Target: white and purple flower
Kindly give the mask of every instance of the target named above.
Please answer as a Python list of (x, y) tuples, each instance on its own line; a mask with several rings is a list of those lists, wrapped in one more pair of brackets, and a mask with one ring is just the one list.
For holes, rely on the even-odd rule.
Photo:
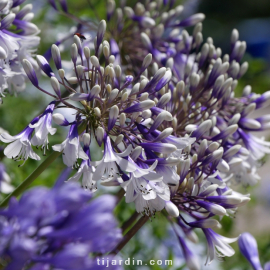
[[(29, 157), (36, 160), (40, 160), (40, 158), (33, 150), (31, 146), (31, 138), (33, 131), (34, 133), (34, 128), (27, 126), (24, 130), (17, 135), (13, 136), (12, 136), (7, 133), (2, 133), (0, 136), (0, 140), (6, 143), (11, 143), (5, 148), (4, 153), (8, 158), (11, 158), (17, 161), (24, 160), (23, 165), (28, 158)], [(37, 116), (36, 118), (31, 121), (30, 125), (33, 125), (37, 123), (39, 119)]]
[(46, 151), (46, 148), (48, 148), (49, 141), (48, 140), (48, 134), (54, 135), (57, 130), (55, 129), (57, 128), (52, 128), (52, 114), (55, 107), (55, 103), (53, 100), (47, 107), (42, 115), (40, 116), (38, 121), (34, 124), (29, 124), (29, 127), (35, 129), (35, 133), (31, 140), (32, 145), (37, 146), (41, 146), (42, 149), (44, 149), (44, 155)]
[(68, 167), (72, 167), (77, 164), (76, 163), (78, 158), (80, 158), (84, 160), (88, 160), (89, 158), (85, 152), (84, 153), (83, 149), (80, 144), (78, 133), (78, 123), (76, 122), (72, 124), (71, 124), (69, 132), (66, 139), (60, 144), (52, 146), (53, 150), (55, 151), (62, 152), (63, 159), (64, 165), (65, 163)]

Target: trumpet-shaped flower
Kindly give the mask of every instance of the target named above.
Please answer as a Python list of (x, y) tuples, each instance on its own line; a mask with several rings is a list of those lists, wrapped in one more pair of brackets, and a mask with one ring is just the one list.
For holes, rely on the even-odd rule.
[(69, 167), (70, 167), (74, 166), (78, 158), (85, 160), (89, 159), (88, 158), (87, 154), (84, 152), (80, 144), (78, 134), (77, 126), (77, 122), (76, 122), (71, 125), (67, 138), (65, 138), (67, 139), (60, 144), (56, 145), (52, 147), (54, 151), (62, 152), (63, 150), (63, 162)]
[(123, 158), (124, 157), (128, 156), (131, 152), (132, 148), (131, 145), (123, 152), (122, 153), (118, 153), (114, 152), (114, 151), (111, 144), (111, 140), (109, 136), (107, 136), (105, 140), (104, 153), (102, 160), (100, 160), (97, 164), (96, 170), (93, 176), (93, 180), (95, 181), (100, 180), (112, 181), (118, 178), (120, 172), (118, 168), (119, 167), (122, 171), (129, 172), (136, 170), (136, 167), (129, 161)]
[(35, 146), (41, 146), (45, 154), (46, 148), (47, 148), (49, 143), (48, 138), (48, 134), (54, 135), (56, 131), (56, 128), (52, 128), (51, 124), (52, 120), (52, 114), (55, 106), (55, 102), (51, 102), (47, 107), (44, 113), (42, 114), (37, 123), (34, 124), (30, 124), (29, 127), (35, 129), (35, 133), (33, 137), (32, 138), (31, 143)]
[(207, 242), (208, 246), (207, 255), (206, 265), (209, 261), (210, 264), (213, 261), (216, 256), (219, 257), (223, 257), (225, 256), (230, 257), (234, 255), (235, 253), (234, 249), (229, 245), (229, 244), (234, 242), (238, 240), (238, 237), (234, 238), (228, 238), (220, 235), (215, 232), (211, 229), (202, 229), (206, 237)]
[[(12, 136), (7, 133), (2, 133), (0, 136), (0, 140), (6, 143), (11, 143), (5, 148), (4, 153), (8, 158), (11, 158), (17, 161), (24, 160), (24, 163), (28, 158), (29, 157), (36, 160), (40, 160), (40, 158), (33, 150), (31, 146), (31, 136), (34, 130), (35, 129), (28, 126), (25, 129), (17, 135), (13, 136)], [(38, 118), (33, 119), (29, 125), (33, 125), (38, 122)]]

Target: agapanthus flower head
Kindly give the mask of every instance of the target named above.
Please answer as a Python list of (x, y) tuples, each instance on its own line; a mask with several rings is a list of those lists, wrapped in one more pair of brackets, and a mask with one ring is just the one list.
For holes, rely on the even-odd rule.
[[(172, 75), (169, 68), (160, 68), (150, 79), (142, 74), (149, 67), (152, 57), (148, 54), (145, 58), (140, 72), (135, 78), (130, 75), (125, 75), (120, 65), (114, 65), (115, 57), (110, 54), (110, 46), (107, 41), (103, 40), (106, 29), (106, 23), (101, 21), (98, 28), (94, 54), (90, 50), (76, 34), (74, 38), (74, 42), (71, 46), (71, 58), (74, 68), (74, 77), (66, 77), (65, 72), (62, 68), (59, 50), (56, 45), (52, 45), (52, 56), (58, 70), (59, 80), (44, 57), (37, 56), (39, 66), (50, 79), (54, 94), (42, 89), (39, 83), (34, 69), (29, 61), (24, 60), (25, 71), (33, 85), (43, 92), (52, 96), (55, 100), (50, 104), (42, 115), (38, 117), (34, 124), (30, 124), (28, 128), (31, 133), (35, 127), (35, 136), (30, 140), (31, 136), (29, 132), (29, 141), (34, 145), (48, 146), (48, 133), (52, 134), (56, 131), (51, 126), (52, 117), (59, 126), (71, 126), (66, 140), (61, 144), (53, 146), (53, 150), (63, 152), (63, 161), (69, 167), (79, 168), (77, 173), (69, 180), (78, 180), (83, 175), (83, 186), (93, 191), (97, 189), (97, 181), (101, 181), (102, 185), (120, 185), (127, 181), (139, 191), (141, 185), (149, 187), (151, 196), (138, 196), (137, 200), (127, 199), (135, 202), (138, 212), (144, 212), (150, 215), (163, 209), (170, 198), (169, 184), (177, 182), (177, 175), (170, 180), (166, 177), (175, 174), (171, 167), (176, 165), (180, 161), (169, 156), (178, 149), (180, 151), (195, 141), (187, 136), (183, 138), (174, 136), (172, 128), (167, 128), (161, 132), (165, 123), (173, 120), (171, 114), (162, 108), (169, 102), (170, 97), (166, 94), (158, 101), (153, 99), (157, 92), (164, 88), (168, 89), (168, 84)], [(66, 107), (77, 111), (75, 121), (69, 122), (59, 113), (52, 115), (56, 102), (60, 102)], [(95, 160), (95, 154), (92, 149), (93, 144), (104, 147), (102, 160)], [(79, 134), (83, 132), (84, 144), (82, 148)], [(66, 98), (62, 98), (63, 92), (62, 87), (70, 95)], [(76, 161), (80, 158), (85, 160), (80, 164)], [(157, 167), (159, 173), (151, 172)], [(139, 148), (141, 153), (134, 154)], [(77, 105), (71, 105), (75, 101)], [(140, 181), (146, 181), (143, 185)]]
[(79, 185), (74, 183), (69, 183), (65, 184), (60, 184), (49, 190), (46, 188), (38, 187), (26, 192), (18, 202), (13, 198), (8, 208), (0, 211), (0, 223), (1, 247), (0, 251), (1, 257), (5, 262), (7, 269), (17, 269), (33, 267), (52, 267), (62, 269), (80, 269), (85, 270), (96, 269), (97, 264), (95, 259), (90, 258), (89, 253), (104, 253), (110, 251), (121, 238), (121, 230), (117, 228), (117, 223), (112, 213), (116, 201), (114, 197), (110, 195), (101, 196), (96, 199), (91, 199), (91, 194), (81, 189)]
[[(74, 42), (70, 47), (70, 63), (73, 67), (72, 75), (67, 75), (58, 46), (54, 44), (50, 50), (57, 72), (44, 57), (37, 55), (37, 64), (51, 82), (51, 90), (42, 88), (31, 61), (24, 59), (23, 65), (30, 82), (40, 91), (54, 99), (41, 115), (37, 116), (22, 132), (15, 136), (1, 133), (0, 140), (11, 143), (5, 150), (5, 154), (16, 159), (39, 158), (32, 149), (31, 144), (47, 148), (49, 132), (52, 136), (56, 131), (51, 125), (51, 119), (59, 126), (69, 127), (67, 137), (62, 143), (52, 146), (53, 150), (61, 153), (66, 167), (79, 170), (69, 178), (69, 182), (82, 180), (83, 188), (95, 192), (100, 184), (106, 186), (121, 186), (125, 191), (126, 203), (134, 202), (137, 212), (150, 217), (165, 208), (170, 216), (169, 221), (176, 221), (183, 232), (179, 239), (189, 267), (195, 269), (199, 267), (184, 238), (196, 241), (195, 228), (202, 229), (208, 244), (207, 262), (211, 262), (215, 257), (232, 256), (234, 251), (229, 244), (237, 240), (221, 236), (212, 230), (221, 226), (215, 217), (221, 218), (235, 214), (236, 210), (250, 200), (249, 194), (244, 195), (234, 191), (232, 186), (235, 182), (247, 185), (255, 184), (259, 179), (257, 168), (262, 157), (270, 152), (270, 144), (254, 136), (254, 132), (269, 129), (269, 115), (252, 119), (251, 112), (269, 105), (270, 96), (269, 92), (259, 95), (251, 92), (251, 86), (246, 86), (241, 97), (236, 97), (235, 91), (238, 81), (248, 69), (248, 64), (242, 60), (247, 44), (239, 39), (238, 30), (233, 30), (228, 54), (222, 55), (221, 48), (216, 48), (212, 38), (208, 38), (203, 43), (202, 26), (203, 14), (197, 14), (182, 19), (182, 6), (174, 7), (174, 1), (146, 1), (129, 8), (121, 0), (120, 7), (110, 0), (107, 7), (107, 22), (103, 20), (98, 24), (93, 50), (78, 34), (74, 34)], [(57, 218), (44, 222), (49, 226), (42, 230), (42, 236), (63, 241), (71, 233), (75, 239), (82, 235), (81, 227), (90, 225), (83, 221), (75, 226), (75, 218), (67, 221), (63, 230), (54, 230), (53, 226), (66, 218), (62, 211)], [(53, 111), (58, 108), (72, 109), (73, 120)], [(62, 262), (66, 255), (71, 256), (74, 246), (68, 245), (58, 255)], [(76, 216), (79, 220), (85, 214), (77, 202), (72, 205), (77, 211)], [(32, 219), (21, 221), (23, 227), (35, 226)], [(74, 248), (85, 254), (90, 251), (84, 244)], [(67, 207), (68, 199), (63, 195), (58, 207)], [(14, 238), (15, 250), (23, 249), (18, 239)], [(67, 12), (66, 1), (59, 1), (62, 11)], [(35, 244), (29, 244), (29, 254), (35, 253)], [(66, 186), (66, 194), (73, 194), (71, 184)], [(88, 198), (89, 194), (82, 190), (78, 193), (83, 198)], [(43, 212), (36, 213), (35, 207), (31, 213), (43, 217)], [(50, 260), (51, 264), (61, 268), (63, 265)], [(93, 231), (83, 238), (90, 241)], [(193, 26), (192, 34), (183, 28)], [(46, 192), (39, 190), (41, 198)], [(100, 242), (96, 241), (95, 245), (101, 248)], [(50, 1), (56, 10), (60, 8)], [(7, 17), (5, 24), (10, 23)]]
[(40, 40), (37, 36), (39, 31), (36, 25), (31, 22), (34, 16), (32, 12), (32, 4), (28, 4), (20, 9), (20, 5), (25, 1), (2, 1), (0, 7), (0, 12), (2, 16), (0, 31), (1, 40), (0, 45), (0, 93), (3, 97), (6, 89), (11, 93), (16, 93), (24, 90), (26, 77), (21, 64), (22, 59), (27, 58), (35, 65), (35, 61), (32, 57), (32, 53), (38, 45)]
[[(174, 1), (163, 1), (137, 2), (135, 6), (129, 6), (128, 3), (117, 6), (114, 1), (108, 1), (107, 9), (108, 29), (108, 34), (111, 35), (111, 42), (116, 42), (120, 43), (120, 51), (128, 52), (130, 58), (121, 60), (128, 63), (129, 68), (139, 65), (143, 58), (148, 52), (152, 54), (155, 61), (163, 66), (173, 67), (174, 59), (180, 60), (187, 57), (186, 56), (190, 48), (198, 48), (202, 41), (202, 36), (200, 31), (202, 27), (199, 23), (204, 20), (205, 16), (201, 13), (195, 14), (189, 17), (183, 17), (182, 13), (184, 8), (182, 5), (174, 6)], [(192, 44), (192, 39), (184, 28), (196, 25), (199, 24), (194, 31), (193, 36), (196, 40), (196, 44)]]

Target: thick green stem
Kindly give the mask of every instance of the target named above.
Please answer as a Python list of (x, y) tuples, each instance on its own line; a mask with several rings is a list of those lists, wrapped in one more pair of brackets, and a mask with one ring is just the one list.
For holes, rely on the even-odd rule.
[(122, 250), (122, 249), (129, 241), (139, 230), (148, 220), (149, 218), (149, 216), (144, 215), (146, 216), (141, 217), (138, 221), (126, 234), (121, 241), (110, 253), (111, 254), (116, 254)]
[(0, 207), (4, 207), (7, 206), (10, 199), (13, 196), (17, 197), (18, 196), (37, 178), (51, 163), (53, 163), (58, 156), (61, 155), (61, 152), (54, 152), (44, 160), (37, 169), (22, 182), (15, 190), (11, 193), (1, 202)]
[(127, 221), (125, 221), (121, 227), (123, 233), (135, 222), (140, 214), (136, 211)]
[(125, 194), (125, 190), (122, 188), (121, 188), (116, 195), (117, 201), (118, 204), (124, 196)]

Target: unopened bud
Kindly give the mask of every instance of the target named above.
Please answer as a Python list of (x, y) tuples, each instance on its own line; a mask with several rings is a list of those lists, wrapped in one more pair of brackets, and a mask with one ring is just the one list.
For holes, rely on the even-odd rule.
[(126, 114), (125, 113), (121, 113), (119, 117), (120, 126), (123, 127), (125, 126), (126, 118)]
[(122, 134), (118, 135), (115, 141), (115, 145), (117, 145), (122, 142), (122, 141), (124, 137), (124, 136), (125, 135)]
[(89, 133), (84, 133), (83, 136), (83, 143), (85, 146), (89, 146), (90, 145), (91, 137)]
[(51, 84), (54, 90), (58, 97), (62, 96), (61, 95), (60, 86), (58, 79), (56, 77), (52, 76), (50, 82), (51, 80)]
[(99, 126), (95, 131), (95, 136), (96, 134), (97, 141), (99, 145), (100, 147), (103, 141), (104, 135), (105, 133), (103, 128)]
[(85, 46), (84, 49), (84, 54), (87, 60), (88, 59), (89, 59), (91, 55), (91, 53), (89, 47)]
[(100, 108), (96, 107), (94, 108), (94, 112), (97, 117), (101, 117), (101, 113)]
[(144, 58), (142, 66), (144, 68), (146, 68), (151, 64), (152, 60), (152, 54), (150, 53)]
[(172, 217), (178, 217), (179, 215), (179, 211), (176, 205), (170, 201), (166, 201), (165, 204), (165, 208), (168, 214)]
[(63, 79), (65, 78), (65, 71), (63, 69), (59, 69), (58, 72), (60, 78)]
[(95, 56), (91, 56), (90, 60), (93, 66), (98, 69), (100, 66), (100, 64), (98, 58)]
[(56, 113), (52, 115), (53, 120), (57, 125), (64, 126), (69, 124), (69, 123), (63, 115), (59, 113)]

